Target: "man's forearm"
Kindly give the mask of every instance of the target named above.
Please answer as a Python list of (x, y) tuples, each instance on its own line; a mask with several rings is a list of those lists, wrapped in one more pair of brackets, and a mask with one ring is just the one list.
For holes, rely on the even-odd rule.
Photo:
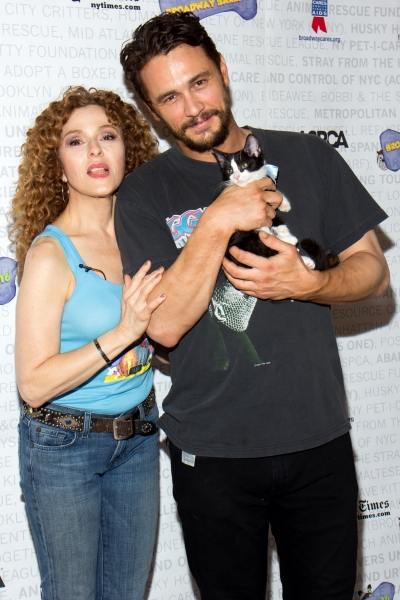
[(151, 338), (167, 347), (173, 347), (190, 328), (200, 319), (207, 309), (212, 295), (230, 234), (222, 229), (216, 229), (212, 231), (206, 222), (201, 223), (201, 218), (198, 224), (175, 263), (164, 273), (162, 281), (153, 292), (151, 299), (163, 293), (166, 293), (166, 301), (153, 314), (147, 332)]
[(386, 261), (366, 251), (362, 251), (351, 255), (334, 269), (316, 274), (317, 278), (315, 288), (306, 293), (301, 299), (323, 304), (343, 304), (368, 298), (376, 298), (381, 296), (389, 285), (390, 277)]
[(235, 248), (230, 251), (239, 262), (246, 264), (251, 268), (247, 269), (237, 266), (225, 259), (223, 265), (226, 276), (233, 286), (244, 293), (263, 299), (280, 300), (293, 299), (324, 304), (340, 304), (381, 296), (389, 283), (390, 277), (386, 261), (374, 232), (370, 230), (361, 239), (339, 254), (340, 264), (332, 270), (318, 272), (306, 267), (295, 247), (273, 236), (260, 233), (260, 237), (266, 245), (279, 253), (268, 260)]

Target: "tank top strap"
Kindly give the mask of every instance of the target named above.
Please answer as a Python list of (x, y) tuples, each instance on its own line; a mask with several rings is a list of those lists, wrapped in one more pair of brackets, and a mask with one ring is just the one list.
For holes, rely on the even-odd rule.
[(79, 276), (83, 271), (79, 268), (79, 264), (84, 264), (84, 262), (80, 255), (68, 236), (60, 229), (54, 225), (47, 225), (41, 234), (36, 237), (34, 241), (41, 237), (51, 237), (57, 240), (62, 248), (67, 259), (70, 268), (75, 277)]

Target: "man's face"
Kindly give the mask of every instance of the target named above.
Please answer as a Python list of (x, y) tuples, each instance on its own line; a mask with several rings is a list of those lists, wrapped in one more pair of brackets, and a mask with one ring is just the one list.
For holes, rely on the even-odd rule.
[(228, 87), (229, 80), (225, 61), (221, 58), (221, 72), (201, 47), (182, 45), (166, 54), (157, 56), (148, 62), (141, 72), (141, 79), (150, 101), (149, 107), (156, 119), (164, 121), (171, 131), (183, 151), (187, 148), (196, 152), (203, 153), (223, 144), (228, 136), (232, 117), (230, 106)]

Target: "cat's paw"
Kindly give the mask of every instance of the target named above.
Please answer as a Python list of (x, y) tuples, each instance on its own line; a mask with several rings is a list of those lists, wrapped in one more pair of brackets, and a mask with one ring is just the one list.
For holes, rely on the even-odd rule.
[(281, 240), (293, 245), (296, 245), (298, 241), (296, 237), (291, 234), (287, 226), (285, 225), (278, 225), (280, 226), (272, 227), (272, 230), (273, 234)]
[(262, 226), (256, 230), (257, 232), (262, 231), (268, 234), (273, 235), (274, 235), (273, 230), (274, 229), (273, 227), (271, 231), (271, 229), (265, 226)]
[(311, 269), (315, 269), (315, 263), (311, 258), (303, 256), (301, 256), (302, 259), (306, 266)]
[(289, 201), (284, 195), (281, 203), (279, 207), (279, 210), (283, 212), (288, 212), (291, 210), (291, 206)]

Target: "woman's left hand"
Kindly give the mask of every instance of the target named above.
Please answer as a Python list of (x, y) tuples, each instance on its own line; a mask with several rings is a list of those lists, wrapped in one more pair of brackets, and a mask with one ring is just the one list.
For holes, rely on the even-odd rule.
[(150, 261), (147, 261), (132, 278), (128, 275), (124, 275), (124, 283), (121, 304), (121, 317), (116, 329), (125, 336), (129, 345), (141, 337), (146, 330), (153, 312), (164, 302), (167, 295), (163, 294), (148, 302), (149, 295), (153, 290), (161, 281), (164, 268), (162, 267), (147, 276), (147, 274), (151, 266)]

